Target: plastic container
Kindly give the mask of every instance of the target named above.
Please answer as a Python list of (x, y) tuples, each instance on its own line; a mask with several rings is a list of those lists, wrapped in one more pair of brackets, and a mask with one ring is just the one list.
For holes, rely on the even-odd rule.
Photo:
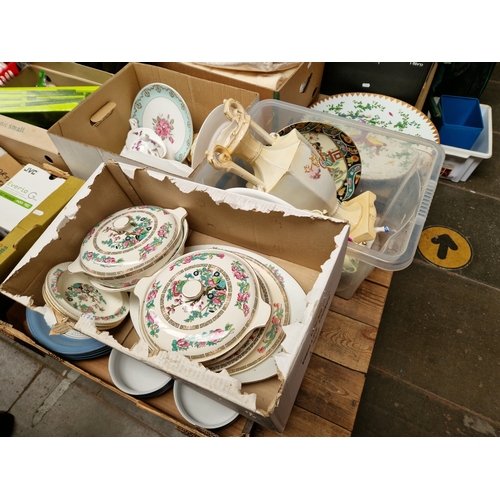
[[(387, 226), (391, 232), (379, 233), (370, 247), (348, 242), (343, 272), (336, 294), (344, 298), (350, 298), (362, 282), (375, 267), (386, 270), (395, 271), (406, 268), (413, 260), (419, 240), (438, 181), (445, 154), (443, 147), (432, 141), (389, 130), (281, 101), (270, 99), (255, 103), (248, 110), (253, 120), (268, 132), (277, 132), (291, 124), (299, 122), (313, 121), (331, 124), (347, 133), (359, 149), (362, 165), (361, 177), (353, 196), (369, 190), (376, 194), (377, 226)], [(237, 182), (231, 174), (222, 174), (205, 162), (198, 172), (196, 181), (224, 188), (234, 187)]]
[(439, 132), (441, 144), (469, 150), (474, 144), (483, 130), (484, 126), (479, 100), (475, 98), (457, 96), (441, 95), (440, 102), (441, 117), (435, 119), (435, 125)]
[(474, 171), (482, 160), (491, 158), (492, 154), (493, 142), (492, 110), (490, 106), (482, 104), (480, 106), (484, 126), (483, 130), (476, 141), (470, 149), (464, 149), (443, 145), (446, 156), (441, 173), (441, 178), (446, 178), (454, 182), (466, 181)]

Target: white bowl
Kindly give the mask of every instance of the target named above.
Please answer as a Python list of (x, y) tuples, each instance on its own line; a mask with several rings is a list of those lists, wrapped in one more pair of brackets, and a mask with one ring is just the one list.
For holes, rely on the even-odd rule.
[(177, 407), (182, 416), (191, 424), (197, 426), (207, 429), (215, 429), (227, 425), (236, 419), (239, 415), (237, 412), (206, 396), (179, 380), (174, 381), (174, 399)]
[(116, 387), (127, 394), (139, 397), (151, 397), (159, 395), (167, 391), (173, 385), (173, 380), (167, 373), (146, 364), (113, 348), (110, 354), (108, 365), (109, 372), (112, 380)]

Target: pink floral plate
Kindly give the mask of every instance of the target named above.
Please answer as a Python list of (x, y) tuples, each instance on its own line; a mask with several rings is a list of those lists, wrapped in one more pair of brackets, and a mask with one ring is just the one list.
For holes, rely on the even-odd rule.
[(154, 130), (157, 135), (161, 137), (167, 149), (166, 158), (181, 162), (185, 160), (190, 152), (193, 141), (193, 122), (187, 105), (179, 93), (170, 86), (160, 83), (152, 83), (142, 88), (136, 97), (132, 105), (131, 118), (136, 119), (139, 127), (145, 127)]

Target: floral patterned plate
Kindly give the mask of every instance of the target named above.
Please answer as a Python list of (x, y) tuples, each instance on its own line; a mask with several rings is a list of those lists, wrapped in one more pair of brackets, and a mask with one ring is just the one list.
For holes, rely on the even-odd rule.
[(355, 188), (359, 181), (361, 174), (361, 158), (357, 147), (353, 140), (343, 131), (332, 125), (320, 122), (300, 122), (288, 126), (277, 133), (280, 135), (284, 135), (294, 129), (303, 135), (320, 154), (326, 167), (327, 167), (335, 182), (337, 189), (337, 198), (341, 201), (346, 201), (353, 196)]
[(379, 127), (434, 141), (439, 143), (439, 134), (435, 126), (427, 116), (416, 108), (402, 101), (385, 95), (365, 93), (351, 93), (347, 94), (339, 94), (321, 99), (310, 107), (315, 110), (333, 114), (341, 117), (355, 120)]
[(67, 266), (71, 263), (66, 262), (53, 267), (47, 274), (44, 284), (44, 296), (49, 305), (76, 322), (84, 314), (93, 316), (96, 328), (113, 328), (122, 322), (129, 313), (129, 298), (126, 292), (105, 292), (96, 288), (84, 273), (70, 273)]
[(138, 126), (153, 129), (162, 139), (167, 149), (167, 158), (181, 162), (185, 160), (190, 152), (193, 141), (193, 124), (190, 112), (187, 105), (179, 93), (170, 86), (160, 83), (152, 83), (142, 88), (134, 100), (130, 117), (137, 120)]
[(133, 291), (141, 302), (141, 323), (143, 330), (158, 349), (178, 352), (191, 359), (202, 362), (211, 360), (225, 353), (239, 342), (245, 341), (254, 329), (266, 325), (271, 313), (271, 307), (262, 300), (256, 275), (250, 264), (231, 252), (219, 250), (191, 251), (171, 261), (153, 279), (147, 278), (141, 279)]

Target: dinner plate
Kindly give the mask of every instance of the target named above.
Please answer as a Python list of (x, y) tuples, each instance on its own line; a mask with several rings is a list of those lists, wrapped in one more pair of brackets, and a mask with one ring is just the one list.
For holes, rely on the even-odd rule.
[(35, 339), (42, 345), (65, 359), (77, 360), (90, 359), (107, 354), (112, 348), (98, 341), (75, 330), (71, 330), (65, 334), (55, 335), (50, 335), (51, 326), (57, 322), (54, 316), (52, 325), (48, 323), (44, 315), (26, 307), (26, 318), (29, 330)]
[(323, 98), (311, 106), (311, 109), (366, 123), (383, 128), (431, 140), (439, 143), (439, 134), (433, 122), (421, 111), (407, 103), (392, 97), (378, 94), (366, 93), (346, 93)]
[(237, 418), (239, 414), (233, 410), (202, 394), (179, 380), (175, 380), (173, 391), (175, 403), (180, 413), (187, 421), (193, 425), (208, 429), (214, 429), (222, 427), (229, 424)]
[(239, 194), (255, 199), (268, 202), (287, 207), (293, 208), (293, 206), (287, 202), (275, 196), (265, 192), (250, 188), (240, 187), (228, 188), (227, 191), (233, 192)]
[(321, 156), (326, 167), (330, 172), (335, 182), (337, 190), (337, 198), (341, 201), (346, 201), (351, 198), (360, 179), (362, 166), (360, 153), (353, 139), (342, 130), (330, 124), (320, 122), (311, 121), (307, 122), (301, 122), (289, 125), (277, 133), (280, 135), (284, 135), (295, 129), (305, 137), (308, 141), (318, 152)]
[(142, 88), (135, 98), (132, 106), (131, 117), (137, 120), (138, 126), (153, 129), (162, 139), (167, 149), (167, 158), (182, 162), (186, 159), (191, 149), (193, 138), (193, 124), (189, 108), (179, 93), (170, 86), (160, 83), (152, 83)]
[(109, 359), (108, 366), (111, 378), (116, 387), (127, 394), (142, 398), (149, 397), (155, 397), (162, 394), (171, 388), (173, 384), (173, 378), (165, 372), (148, 365), (116, 349), (112, 349)]

